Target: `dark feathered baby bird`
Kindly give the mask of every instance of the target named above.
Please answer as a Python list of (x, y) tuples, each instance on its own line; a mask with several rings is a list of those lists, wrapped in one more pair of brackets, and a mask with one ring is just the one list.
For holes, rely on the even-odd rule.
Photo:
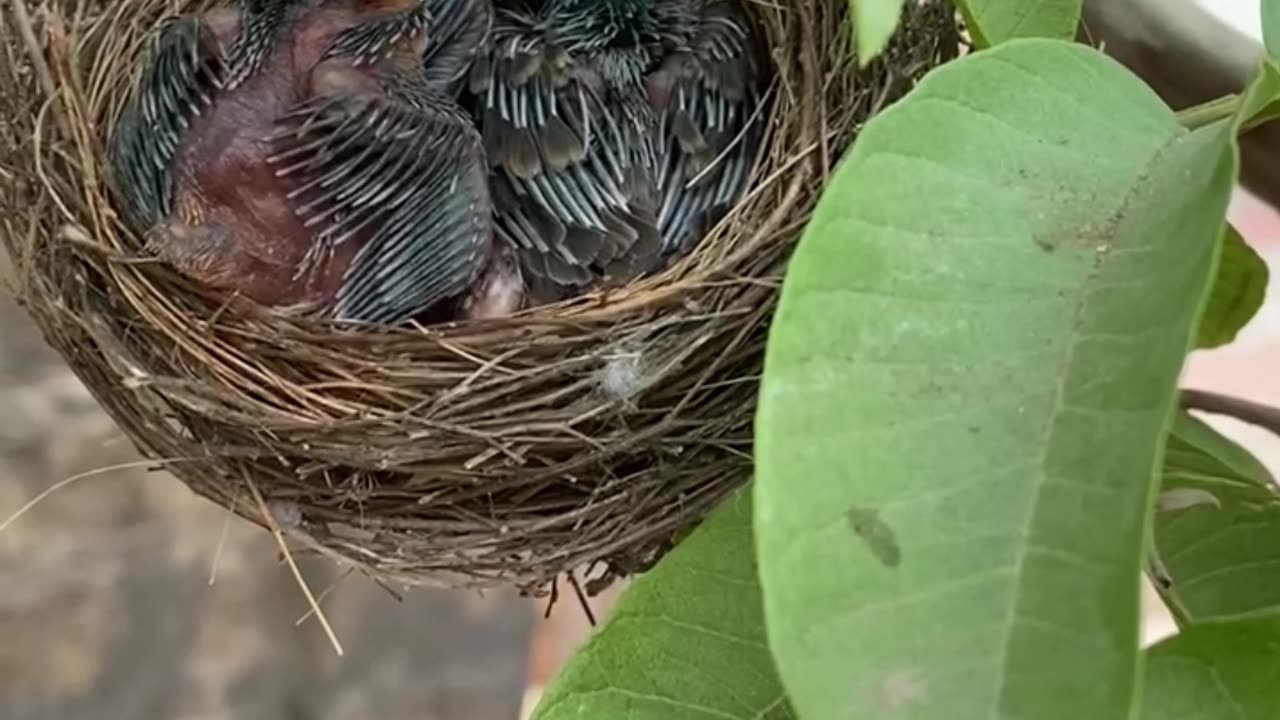
[(528, 282), (540, 300), (556, 299), (602, 281), (624, 281), (660, 268), (672, 257), (688, 250), (746, 189), (762, 127), (754, 113), (761, 99), (763, 75), (757, 37), (737, 0), (548, 0), (537, 7), (499, 7), (488, 53), (476, 62), (471, 80), (488, 157), (494, 168), (493, 192), (498, 232), (516, 247)]
[(471, 315), (503, 314), (518, 304), (520, 285), (512, 259), (494, 238), (487, 170), (479, 135), (453, 98), (492, 22), (486, 0), (241, 0), (237, 7), (169, 20), (157, 33), (137, 90), (113, 134), (111, 158), (118, 192), (127, 217), (157, 255), (206, 285), (237, 292), (266, 305), (316, 305), (337, 318), (392, 325), (450, 301)]

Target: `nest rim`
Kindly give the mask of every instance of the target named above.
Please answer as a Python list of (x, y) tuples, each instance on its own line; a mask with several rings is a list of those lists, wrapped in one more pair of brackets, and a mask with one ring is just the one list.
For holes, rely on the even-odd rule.
[(130, 4), (54, 1), (37, 42), (0, 24), (11, 66), (0, 82), (19, 119), (0, 134), (0, 149), (19, 180), (0, 192), (0, 206), (29, 224), (6, 223), (2, 237), (15, 269), (14, 294), (52, 345), (138, 449), (197, 493), (263, 527), (282, 532), (295, 552), (316, 552), (396, 584), (477, 587), (512, 585), (542, 595), (561, 573), (604, 565), (588, 585), (593, 594), (613, 579), (646, 569), (717, 502), (750, 478), (751, 429), (766, 332), (785, 265), (836, 160), (866, 119), (906, 92), (925, 71), (954, 57), (959, 48), (957, 21), (945, 0), (910, 1), (898, 37), (878, 61), (859, 71), (851, 51), (845, 0), (798, 0), (787, 8), (744, 0), (764, 36), (773, 73), (765, 134), (750, 190), (692, 253), (661, 273), (627, 285), (485, 321), (369, 330), (286, 313), (214, 294), (145, 255), (114, 212), (106, 182), (103, 135), (121, 108), (145, 33), (162, 13), (208, 8), (212, 0), (145, 0)]

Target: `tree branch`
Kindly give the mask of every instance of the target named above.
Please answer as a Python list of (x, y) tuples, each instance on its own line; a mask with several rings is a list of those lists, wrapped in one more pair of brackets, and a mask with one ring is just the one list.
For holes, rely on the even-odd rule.
[[(1265, 51), (1254, 38), (1239, 33), (1190, 0), (1085, 0), (1081, 39), (1101, 48), (1144, 80), (1176, 111), (1244, 90)], [(1280, 123), (1269, 123), (1245, 133), (1241, 139), (1241, 183), (1271, 206), (1280, 208)]]
[(1201, 390), (1185, 389), (1181, 391), (1180, 404), (1184, 409), (1194, 410), (1231, 417), (1262, 428), (1280, 436), (1280, 408), (1270, 406), (1244, 399)]

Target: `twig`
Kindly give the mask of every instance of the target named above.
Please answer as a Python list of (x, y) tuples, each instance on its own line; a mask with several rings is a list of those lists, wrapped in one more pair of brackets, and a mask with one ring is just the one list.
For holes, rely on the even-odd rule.
[(223, 551), (228, 538), (229, 530), (233, 513), (232, 507), (236, 504), (233, 502), (227, 504), (223, 526), (211, 565), (211, 569), (208, 584), (211, 587), (215, 585), (219, 567)]
[(15, 23), (21, 36), (31, 62), (43, 89), (50, 98), (56, 96), (57, 92), (53, 77), (34, 29), (29, 10), (26, 5), (25, 0), (11, 0), (10, 4), (13, 9)]
[(52, 485), (37, 495), (0, 523), (0, 533), (2, 533), (39, 503), (54, 493), (81, 480), (121, 470), (151, 466), (161, 463), (196, 461), (203, 458), (175, 458), (166, 460), (157, 460), (147, 459), (129, 462), (98, 468), (68, 477)]
[(570, 569), (567, 574), (572, 587), (589, 624), (594, 628), (597, 624), (597, 620), (586, 596), (577, 578), (574, 570)]
[(291, 554), (279, 525), (266, 504), (264, 499), (256, 485), (250, 477), (246, 476), (245, 481), (264, 518), (296, 580), (338, 656), (345, 655), (341, 644)]
[(1280, 436), (1280, 408), (1270, 406), (1244, 399), (1201, 390), (1185, 389), (1181, 391), (1180, 405), (1185, 409), (1201, 411), (1212, 414), (1228, 416), (1262, 428)]
[(549, 619), (559, 598), (558, 576), (552, 578), (550, 586), (550, 593), (543, 617), (544, 620)]
[[(317, 603), (322, 603), (329, 594), (333, 591), (355, 571), (355, 566), (350, 566), (337, 580), (321, 591), (317, 597)], [(295, 621), (295, 627), (300, 626), (315, 613), (314, 609), (310, 609)]]
[[(24, 44), (28, 56), (40, 84), (46, 95), (46, 102), (56, 102), (61, 95), (34, 28), (30, 12), (24, 0), (11, 0), (15, 24)], [(62, 114), (55, 114), (55, 121), (63, 135), (68, 138), (73, 137), (70, 127)]]

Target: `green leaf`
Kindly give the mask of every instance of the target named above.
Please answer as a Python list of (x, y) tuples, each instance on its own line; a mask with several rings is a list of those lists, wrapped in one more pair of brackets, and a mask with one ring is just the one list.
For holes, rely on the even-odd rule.
[(607, 622), (565, 668), (539, 704), (533, 720), (591, 719), (675, 720), (793, 720), (766, 644), (760, 594), (752, 542), (750, 493), (741, 492), (731, 497), (653, 570), (638, 578), (625, 594)]
[(964, 19), (972, 40), (977, 48), (986, 48), (1016, 38), (1052, 38), (1068, 40), (1074, 38), (1081, 16), (1082, 0), (954, 0)]
[[(1269, 267), (1229, 224), (1224, 224), (1222, 248), (1217, 275), (1198, 331), (1196, 348), (1211, 348), (1229, 344), (1263, 305), (1269, 280)], [(1241, 95), (1223, 98), (1182, 111), (1177, 117), (1188, 128), (1211, 127), (1227, 121), (1240, 133), (1280, 115), (1280, 68), (1270, 59), (1264, 59), (1251, 83)]]
[(1113, 61), (1083, 45), (1019, 39), (935, 69), (904, 99), (870, 121), (829, 185), (790, 265), (769, 340), (756, 431), (756, 535), (771, 646), (793, 705), (804, 720), (867, 718), (968, 720), (1118, 718), (1130, 708), (1136, 679), (1140, 572), (1175, 385), (1208, 290), (1235, 171), (1232, 127), (1226, 122), (1190, 133), (1143, 83)]
[(892, 37), (899, 22), (904, 0), (850, 0), (851, 12), (850, 19), (853, 25), (855, 45), (860, 65), (865, 66), (883, 51)]
[(1241, 106), (1238, 112), (1238, 119), (1241, 131), (1246, 131), (1277, 117), (1280, 112), (1280, 68), (1272, 58), (1265, 58), (1260, 64), (1257, 72), (1241, 99)]
[(1249, 452), (1201, 420), (1180, 409), (1174, 416), (1165, 450), (1164, 465), (1164, 488), (1181, 487), (1199, 487), (1193, 483), (1204, 482), (1214, 486), (1222, 485), (1249, 490), (1268, 489), (1273, 485), (1273, 479), (1267, 468)]
[(1200, 420), (1181, 411), (1176, 417), (1166, 446), (1161, 494), (1162, 499), (1173, 493), (1202, 493), (1213, 497), (1213, 502), (1200, 502), (1177, 508), (1164, 508), (1156, 514), (1154, 529), (1155, 546), (1163, 568), (1172, 580), (1172, 586), (1160, 592), (1177, 616), (1194, 622), (1244, 617), (1280, 610), (1280, 501), (1270, 472), (1250, 453)]
[(1268, 54), (1273, 58), (1280, 58), (1280, 0), (1261, 0), (1262, 27), (1264, 43)]
[(1262, 107), (1250, 118), (1242, 124), (1241, 132), (1247, 132), (1259, 126), (1280, 118), (1280, 98), (1277, 98)]
[(1269, 278), (1268, 266), (1252, 247), (1247, 244), (1233, 227), (1227, 225), (1224, 229), (1223, 245), (1217, 272), (1203, 317), (1199, 326), (1196, 347), (1201, 348), (1213, 348), (1231, 343), (1258, 311), (1264, 302)]
[(1280, 624), (1274, 618), (1193, 627), (1157, 645), (1149, 651), (1143, 701), (1139, 715), (1140, 720), (1273, 720), (1280, 717)]

